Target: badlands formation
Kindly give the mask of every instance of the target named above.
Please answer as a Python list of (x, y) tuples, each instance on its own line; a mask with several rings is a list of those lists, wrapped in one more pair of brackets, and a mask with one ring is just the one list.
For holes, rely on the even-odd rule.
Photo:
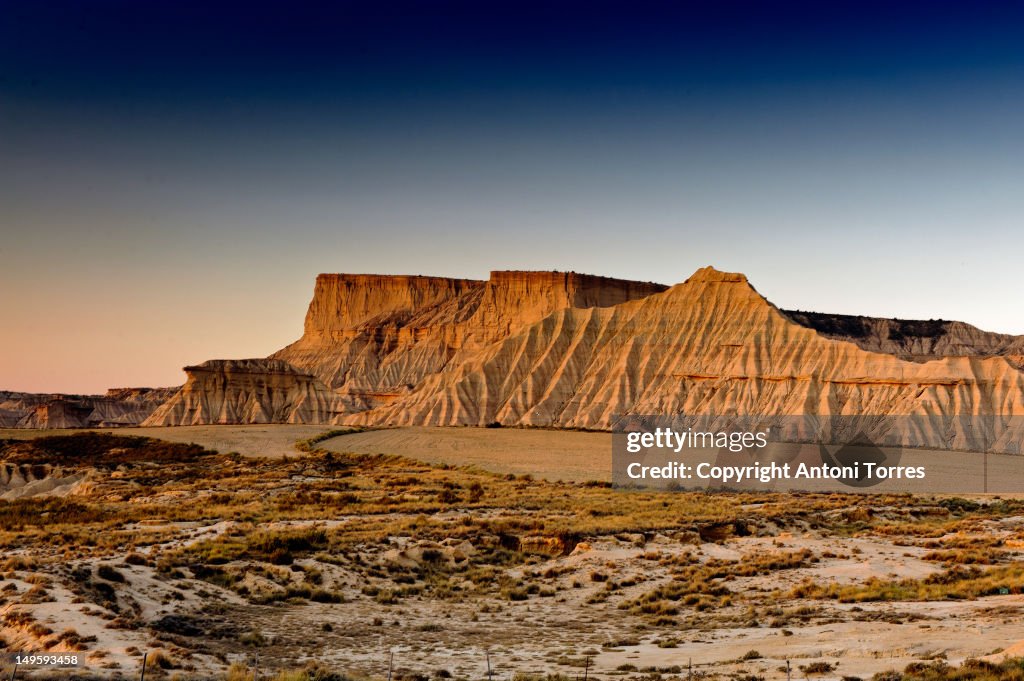
[[(190, 370), (187, 385), (145, 421), (147, 425), (283, 421), (363, 425), (501, 425), (609, 429), (618, 414), (911, 415), (939, 419), (939, 430), (949, 430), (952, 416), (1018, 416), (1024, 413), (1024, 374), (1019, 371), (1021, 339), (987, 333), (956, 322), (908, 322), (781, 311), (756, 292), (744, 276), (704, 267), (683, 283), (671, 287), (567, 273), (495, 272), (488, 281), (360, 275), (320, 275), (307, 315), (303, 337), (266, 360), (247, 361), (247, 373), (239, 375), (233, 363), (211, 362)], [(955, 431), (943, 442), (917, 441), (904, 444), (969, 447)], [(284, 362), (296, 370), (283, 380), (278, 375)]]
[(151, 414), (154, 410), (177, 392), (179, 388), (113, 388), (104, 395), (84, 395), (40, 394), (0, 391), (0, 428), (43, 428), (48, 429), (98, 427), (116, 427), (137, 425)]
[[(617, 415), (910, 415), (928, 418), (945, 440), (904, 440), (904, 444), (971, 448), (951, 418), (983, 416), (1015, 417), (1024, 414), (1024, 338), (985, 332), (960, 322), (891, 320), (780, 310), (755, 291), (744, 276), (707, 267), (673, 287), (570, 273), (542, 272), (493, 272), (487, 281), (416, 276), (320, 274), (300, 339), (266, 359), (214, 360), (186, 368), (187, 382), (175, 392), (159, 392), (113, 418), (150, 426), (258, 423), (382, 425), (500, 425), (608, 429)], [(45, 400), (20, 413), (8, 398), (5, 415), (25, 427), (78, 426)], [(1005, 451), (1011, 451), (1016, 426), (1004, 426)], [(112, 410), (103, 400), (93, 400), (93, 413)]]
[(158, 408), (145, 420), (144, 424), (173, 425), (294, 423), (329, 423), (340, 416), (336, 398), (316, 379), (281, 360), (263, 359), (242, 360), (211, 360), (196, 366), (184, 367), (190, 379), (173, 397)]

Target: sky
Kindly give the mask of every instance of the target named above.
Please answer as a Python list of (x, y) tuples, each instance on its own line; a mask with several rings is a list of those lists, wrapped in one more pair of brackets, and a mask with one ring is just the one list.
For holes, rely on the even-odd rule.
[(0, 0), (0, 390), (98, 392), (114, 386), (178, 385), (182, 366), (212, 358), (264, 356), (298, 338), (317, 272), (401, 273), (483, 278), (496, 269), (559, 269), (673, 284), (705, 265), (744, 273), (761, 293), (780, 307), (886, 317), (959, 319), (993, 331), (1024, 334), (1024, 301), (1019, 264), (1024, 253), (1024, 7), (1021, 3), (867, 2), (532, 3), (528, 2), (249, 3)]

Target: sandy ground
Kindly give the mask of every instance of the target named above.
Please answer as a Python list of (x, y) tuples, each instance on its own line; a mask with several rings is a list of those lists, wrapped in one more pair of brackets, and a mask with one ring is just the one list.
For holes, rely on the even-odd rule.
[[(840, 604), (829, 601), (787, 599), (779, 604), (786, 609), (806, 608), (814, 614), (779, 627), (761, 621), (747, 626), (714, 621), (723, 615), (742, 618), (746, 604), (706, 613), (699, 628), (647, 628), (617, 608), (617, 603), (668, 579), (640, 557), (647, 551), (690, 551), (666, 537), (641, 547), (611, 539), (594, 543), (591, 548), (543, 565), (573, 568), (557, 579), (558, 596), (482, 606), (488, 600), (471, 597), (442, 604), (426, 599), (406, 599), (400, 605), (383, 607), (350, 592), (351, 602), (339, 606), (314, 604), (285, 612), (258, 607), (234, 611), (243, 627), (259, 631), (296, 664), (313, 659), (385, 676), (390, 652), (394, 652), (396, 668), (423, 672), (446, 669), (458, 677), (479, 678), (485, 673), (487, 654), (499, 680), (511, 678), (515, 672), (543, 673), (557, 671), (573, 676), (589, 656), (591, 673), (603, 677), (621, 674), (617, 667), (632, 664), (639, 668), (693, 665), (695, 671), (723, 675), (757, 673), (768, 679), (785, 679), (784, 662), (790, 659), (795, 678), (804, 678), (798, 667), (814, 662), (829, 662), (836, 670), (817, 678), (838, 679), (847, 674), (867, 678), (878, 672), (905, 667), (908, 663), (940, 657), (953, 664), (1008, 648), (1024, 638), (1024, 622), (1020, 618), (1024, 596), (1000, 596), (971, 601)], [(923, 550), (870, 539), (843, 541), (843, 550), (857, 549), (858, 553), (824, 560), (814, 566), (729, 582), (734, 592), (787, 589), (805, 580), (859, 582), (872, 576), (919, 577), (939, 570), (938, 566), (920, 559)], [(702, 559), (739, 557), (773, 549), (810, 549), (818, 553), (836, 546), (835, 539), (809, 534), (785, 539), (781, 547), (775, 538), (739, 538), (722, 545), (706, 544), (694, 548)], [(631, 576), (639, 581), (601, 607), (586, 607), (583, 603), (603, 588), (584, 579), (593, 570), (609, 571), (616, 579)], [(324, 623), (333, 625), (314, 645), (296, 633)], [(582, 589), (568, 586), (573, 579), (583, 579)], [(760, 659), (741, 660), (755, 650)]]
[[(323, 441), (318, 446), (332, 451), (374, 454), (382, 453), (400, 455), (427, 462), (463, 466), (468, 465), (499, 473), (527, 474), (550, 480), (610, 480), (612, 468), (612, 437), (610, 433), (510, 428), (447, 427), (403, 427), (353, 433)], [(929, 474), (927, 482), (892, 481), (870, 488), (872, 492), (909, 492), (955, 494), (980, 494), (984, 492), (1016, 496), (1024, 492), (1024, 456), (989, 455), (983, 459), (981, 454), (928, 450), (903, 450), (901, 465), (924, 466)], [(229, 425), (104, 429), (99, 431), (152, 437), (177, 442), (193, 442), (222, 453), (238, 452), (244, 455), (275, 458), (296, 454), (295, 443), (332, 430), (329, 425)], [(45, 435), (67, 434), (81, 431), (0, 429), (0, 439), (27, 439)], [(821, 481), (798, 481), (790, 485), (813, 491), (837, 490), (836, 483)], [(784, 491), (786, 486), (757, 484), (754, 489)]]
[[(870, 578), (922, 578), (941, 569), (940, 564), (924, 560), (925, 547), (876, 537), (837, 537), (796, 530), (771, 536), (731, 538), (720, 544), (690, 544), (668, 536), (596, 538), (571, 555), (554, 557), (532, 567), (540, 573), (554, 567), (556, 576), (546, 580), (552, 595), (514, 603), (469, 589), (453, 601), (414, 596), (386, 606), (363, 594), (364, 577), (329, 564), (318, 564), (328, 582), (345, 596), (345, 602), (255, 605), (212, 585), (188, 578), (167, 581), (148, 567), (123, 565), (117, 560), (71, 562), (67, 567), (113, 562), (127, 581), (117, 587), (122, 606), (148, 622), (168, 614), (195, 613), (215, 603), (233, 632), (258, 632), (269, 642), (257, 651), (240, 645), (238, 636), (205, 642), (206, 650), (190, 659), (196, 673), (216, 668), (219, 660), (243, 659), (257, 653), (267, 662), (286, 667), (312, 659), (385, 677), (390, 652), (394, 651), (396, 668), (425, 673), (443, 669), (463, 678), (483, 678), (489, 653), (496, 681), (507, 681), (516, 672), (561, 672), (573, 677), (588, 657), (593, 679), (625, 675), (618, 667), (684, 667), (725, 677), (742, 672), (783, 680), (785, 659), (791, 660), (795, 678), (804, 678), (798, 667), (818, 660), (835, 665), (835, 671), (818, 678), (862, 677), (941, 656), (955, 665), (964, 659), (1024, 649), (1024, 595), (1005, 595), (967, 601), (842, 604), (830, 601), (782, 598), (777, 605), (784, 610), (806, 608), (811, 614), (779, 626), (749, 620), (747, 599), (697, 616), (696, 626), (655, 627), (619, 608), (622, 603), (672, 579), (667, 570), (643, 555), (652, 551), (673, 554), (694, 552), (702, 560), (734, 560), (771, 551), (808, 549), (823, 558), (813, 565), (727, 581), (730, 592), (769, 599), (808, 579), (818, 583), (860, 583)], [(448, 428), (403, 428), (359, 433), (332, 438), (319, 445), (335, 451), (398, 454), (422, 460), (555, 479), (608, 479), (612, 437), (602, 433), (514, 429)], [(0, 585), (10, 585), (0, 613), (25, 610), (56, 633), (72, 628), (83, 636), (96, 636), (88, 666), (97, 671), (133, 670), (139, 664), (139, 651), (161, 647), (178, 657), (174, 644), (157, 640), (150, 631), (110, 627), (111, 613), (77, 600), (59, 571), (48, 589), (53, 600), (39, 603), (23, 600), (33, 586), (28, 570), (9, 573)], [(294, 442), (327, 431), (326, 427), (274, 425), (123, 429), (118, 432), (200, 444), (221, 451), (275, 457), (295, 454)], [(183, 547), (227, 530), (230, 520), (173, 527), (181, 533), (163, 548)], [(370, 564), (385, 564), (387, 550), (417, 544), (417, 537), (393, 537), (388, 546), (362, 545), (356, 548)], [(588, 605), (605, 587), (589, 578), (595, 571), (607, 572), (614, 581), (634, 581), (606, 601)], [(980, 535), (1013, 534), (1024, 522), (1015, 516), (977, 528)], [(27, 629), (7, 626), (2, 632), (8, 643), (29, 648), (35, 639)], [(40, 431), (7, 430), (0, 437), (35, 437)], [(363, 516), (345, 516), (317, 523), (360, 522)], [(169, 528), (156, 519), (147, 525), (155, 532)], [(741, 661), (755, 650), (760, 658)]]
[(381, 453), (400, 455), (428, 462), (463, 466), (470, 465), (498, 473), (530, 474), (544, 479), (581, 481), (610, 479), (612, 437), (610, 433), (524, 429), (408, 427), (350, 434), (324, 441), (318, 446), (332, 451), (374, 454)]
[[(276, 424), (272, 425), (229, 425), (95, 429), (95, 432), (105, 432), (123, 435), (146, 436), (174, 442), (195, 443), (222, 453), (237, 452), (247, 456), (258, 456), (274, 458), (296, 454), (295, 442), (329, 431), (333, 427), (320, 425), (297, 425)], [(0, 429), (0, 439), (30, 439), (46, 435), (63, 435), (77, 433), (83, 430), (50, 430)]]
[[(431, 463), (474, 466), (498, 473), (528, 474), (550, 480), (612, 480), (612, 435), (608, 433), (509, 428), (491, 429), (472, 427), (450, 428), (424, 427), (404, 427), (369, 431), (340, 436), (323, 442), (319, 446), (332, 451), (373, 454), (380, 453), (396, 454)], [(904, 466), (923, 466), (927, 472), (927, 481), (886, 481), (865, 491), (955, 494), (959, 495), (991, 493), (1016, 496), (1024, 492), (1024, 456), (1002, 455), (908, 449), (902, 451), (900, 464)], [(812, 491), (856, 491), (831, 481), (801, 480), (787, 483), (749, 484), (749, 489), (773, 491), (800, 489)], [(693, 462), (710, 460), (700, 455)]]

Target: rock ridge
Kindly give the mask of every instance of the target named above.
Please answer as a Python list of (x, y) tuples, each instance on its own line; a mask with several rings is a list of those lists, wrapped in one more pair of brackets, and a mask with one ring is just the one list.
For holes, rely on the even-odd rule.
[(89, 416), (81, 399), (0, 393), (0, 422), (47, 427), (93, 423), (97, 415), (152, 425), (255, 423), (307, 423), (373, 425), (487, 425), (607, 429), (615, 416), (632, 414), (917, 415), (936, 420), (936, 432), (954, 432), (953, 419), (963, 416), (1024, 416), (1024, 338), (985, 332), (960, 322), (894, 320), (781, 310), (758, 293), (744, 275), (704, 267), (674, 287), (568, 272), (492, 271), (486, 280), (403, 275), (325, 274), (317, 277), (301, 338), (267, 358), (210, 361), (184, 368), (189, 379), (179, 390), (113, 389), (106, 396), (89, 398)]

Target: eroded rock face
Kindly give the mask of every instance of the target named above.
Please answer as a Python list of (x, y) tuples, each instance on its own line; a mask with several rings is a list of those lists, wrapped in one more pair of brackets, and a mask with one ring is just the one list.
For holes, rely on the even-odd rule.
[[(536, 272), (493, 272), (487, 281), (410, 276), (320, 275), (300, 339), (265, 360), (218, 360), (187, 368), (188, 382), (143, 422), (147, 425), (254, 423), (304, 423), (390, 425), (476, 425), (489, 424), (608, 428), (614, 416), (630, 414), (924, 415), (941, 421), (955, 415), (1024, 415), (1024, 384), (1019, 362), (1023, 338), (987, 333), (957, 322), (908, 322), (781, 311), (758, 294), (743, 275), (704, 268), (676, 287), (568, 273)], [(36, 421), (54, 424), (73, 417), (74, 408), (42, 400), (30, 407), (46, 411)], [(150, 397), (128, 391), (97, 398), (91, 413), (104, 414), (103, 398), (119, 405), (150, 404)], [(13, 404), (0, 393), (0, 418), (8, 418)], [(947, 446), (965, 445), (951, 438)]]
[(107, 395), (75, 395), (23, 393), (0, 391), (0, 427), (49, 429), (68, 428), (133, 426), (141, 423), (160, 405), (176, 392), (178, 388), (119, 388), (108, 390)]
[(420, 277), (359, 275), (322, 275), (318, 278), (301, 340), (272, 355), (314, 375), (341, 395), (349, 411), (361, 411), (390, 403), (409, 394), (418, 384), (456, 362), (563, 308), (609, 307), (665, 290), (665, 286), (567, 272), (492, 272), (488, 281)]
[(66, 471), (61, 468), (48, 465), (22, 465), (0, 461), (0, 500), (7, 500), (37, 496), (63, 496), (74, 492), (77, 487), (81, 487), (80, 483), (88, 478), (88, 473), (83, 471)]
[(608, 428), (615, 414), (845, 414), (918, 415), (986, 414), (1019, 415), (1024, 413), (1024, 384), (1021, 372), (1001, 357), (945, 357), (926, 363), (908, 361), (894, 355), (867, 351), (851, 342), (830, 339), (791, 320), (757, 293), (743, 276), (707, 268), (666, 291), (605, 308), (563, 308), (474, 353), (457, 354), (449, 364), (392, 403), (346, 417), (346, 422), (445, 425), (482, 424), (496, 421), (508, 425)]
[(320, 339), (333, 337), (346, 338), (350, 331), (364, 327), (377, 328), (390, 324), (405, 325), (419, 312), (435, 308), (472, 290), (479, 289), (483, 282), (473, 280), (436, 277), (345, 274), (319, 274), (316, 280), (314, 294), (306, 315), (304, 334)]
[(214, 424), (314, 423), (329, 423), (342, 413), (341, 401), (313, 376), (299, 371), (284, 361), (269, 359), (246, 359), (242, 360), (211, 360), (197, 366), (184, 367), (189, 379), (182, 388), (142, 423), (147, 426)]
[(906, 320), (783, 310), (786, 316), (797, 323), (817, 331), (827, 338), (851, 341), (866, 350), (891, 354), (914, 361), (925, 361), (948, 356), (1003, 356), (1019, 368), (1024, 368), (1024, 339), (1017, 336), (988, 332), (963, 322), (940, 320)]
[(608, 428), (614, 416), (624, 414), (824, 414), (931, 415), (940, 419), (955, 415), (1019, 415), (1024, 409), (1022, 374), (1011, 361), (1021, 339), (976, 331), (967, 325), (869, 320), (862, 325), (781, 311), (758, 294), (744, 276), (705, 268), (674, 288), (567, 273), (494, 272), (487, 282), (410, 277), (320, 277), (303, 338), (275, 355), (322, 379), (342, 401), (333, 423), (380, 425), (479, 425), (497, 421), (506, 425)]

